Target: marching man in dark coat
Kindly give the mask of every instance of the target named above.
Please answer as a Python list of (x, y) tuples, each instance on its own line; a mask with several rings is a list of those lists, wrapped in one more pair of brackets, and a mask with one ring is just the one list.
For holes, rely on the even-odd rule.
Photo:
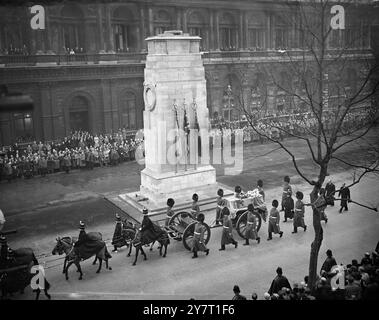
[(272, 283), (268, 292), (271, 295), (275, 294), (273, 293), (278, 293), (283, 287), (291, 290), (291, 288), (290, 284), (288, 280), (284, 275), (283, 277), (283, 272), (281, 267), (278, 267), (276, 270), (277, 275), (272, 282)]
[(248, 207), (247, 220), (247, 224), (245, 232), (245, 237), (246, 243), (245, 241), (244, 245), (249, 245), (249, 239), (256, 240), (259, 245), (260, 241), (260, 237), (258, 236), (257, 227), (257, 219), (254, 213), (253, 214), (254, 208), (253, 204), (249, 204)]
[(206, 228), (204, 225), (204, 218), (205, 220), (204, 214), (200, 213), (199, 213), (197, 217), (198, 222), (196, 223), (194, 231), (193, 246), (192, 250), (193, 254), (192, 258), (196, 258), (198, 257), (197, 252), (200, 251), (204, 251), (207, 255), (209, 254), (209, 250), (210, 249), (206, 248), (204, 236), (205, 230), (206, 232)]
[(273, 208), (270, 211), (269, 216), (268, 233), (268, 237), (267, 241), (272, 240), (272, 233), (279, 234), (281, 238), (283, 234), (283, 231), (281, 231), (279, 225), (280, 217), (278, 209), (279, 204), (277, 200), (273, 200), (272, 203)]
[(217, 192), (217, 199), (216, 216), (216, 225), (220, 225), (221, 221), (222, 223), (222, 219), (221, 215), (224, 192), (223, 189), (219, 189)]
[(197, 193), (193, 194), (192, 198), (193, 202), (191, 208), (191, 212), (195, 220), (196, 218), (197, 220), (197, 217), (200, 212), (200, 208), (198, 204), (198, 202), (199, 198), (197, 194), (195, 194)]
[(115, 229), (112, 240), (112, 244), (114, 247), (115, 248), (111, 251), (114, 252), (118, 252), (118, 248), (120, 248), (123, 246), (127, 245), (127, 244), (122, 234), (122, 230), (123, 224), (121, 220), (121, 218), (119, 214), (116, 214), (116, 222)]
[(342, 213), (342, 209), (344, 209), (344, 211), (348, 211), (348, 207), (347, 204), (350, 200), (350, 191), (348, 187), (347, 188), (345, 182), (340, 189), (339, 194), (339, 195), (341, 198), (341, 207), (339, 211), (339, 213)]
[(285, 176), (284, 179), (283, 191), (282, 196), (282, 210), (284, 210), (284, 221), (282, 222), (287, 222), (287, 219), (292, 219), (293, 217), (294, 202), (292, 196), (292, 188), (290, 184), (290, 180), (289, 176)]
[(304, 219), (304, 215), (305, 211), (304, 204), (302, 200), (304, 195), (303, 194), (302, 192), (298, 191), (297, 193), (296, 191), (296, 196), (297, 200), (295, 204), (295, 210), (293, 223), (294, 227), (294, 229), (292, 233), (297, 233), (297, 228), (300, 227), (302, 227), (306, 232), (307, 227), (305, 224)]
[(238, 247), (238, 243), (233, 237), (232, 233), (233, 227), (232, 222), (229, 216), (230, 212), (228, 208), (224, 207), (221, 214), (223, 215), (223, 229), (221, 241), (221, 247), (219, 251), (225, 250), (225, 245), (230, 244), (234, 244), (236, 249)]
[(328, 205), (334, 206), (334, 198), (336, 189), (334, 184), (333, 183), (331, 179), (329, 179), (329, 180), (325, 187), (326, 192), (325, 194), (327, 202), (327, 206)]

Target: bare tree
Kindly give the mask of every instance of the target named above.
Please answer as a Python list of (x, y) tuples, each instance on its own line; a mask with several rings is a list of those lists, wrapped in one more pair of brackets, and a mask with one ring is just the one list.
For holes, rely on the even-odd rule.
[[(234, 89), (239, 109), (246, 115), (249, 125), (255, 133), (277, 144), (291, 157), (294, 168), (303, 180), (313, 187), (309, 197), (312, 204), (318, 198), (320, 189), (328, 173), (328, 167), (332, 159), (354, 169), (354, 177), (348, 187), (358, 184), (367, 173), (379, 173), (378, 150), (374, 145), (367, 145), (370, 150), (364, 162), (356, 162), (340, 158), (338, 152), (350, 144), (358, 141), (363, 144), (366, 135), (378, 121), (377, 105), (375, 101), (378, 95), (379, 82), (377, 76), (379, 69), (371, 52), (361, 48), (365, 45), (363, 37), (367, 37), (366, 32), (351, 32), (355, 29), (332, 30), (330, 23), (331, 16), (330, 9), (334, 1), (322, 0), (311, 0), (307, 1), (290, 1), (286, 3), (288, 15), (287, 22), (294, 27), (297, 44), (291, 44), (300, 48), (300, 50), (289, 50), (280, 47), (282, 58), (278, 65), (262, 67), (260, 71), (269, 76), (272, 85), (278, 91), (284, 93), (287, 105), (302, 104), (308, 112), (297, 115), (296, 128), (292, 130), (275, 122), (267, 122), (265, 131), (257, 124), (270, 107), (262, 105), (259, 110), (250, 108), (250, 101), (243, 86)], [(318, 168), (317, 178), (302, 169), (294, 153), (283, 140), (269, 133), (270, 130), (275, 130), (281, 134), (301, 140), (307, 145), (313, 162)], [(309, 287), (314, 290), (317, 277), (317, 263), (319, 251), (323, 240), (323, 230), (318, 209), (313, 206), (313, 228), (316, 235), (311, 245), (309, 267)], [(271, 70), (282, 67), (296, 82), (279, 76)], [(359, 74), (348, 75), (352, 63), (360, 67)], [(344, 1), (344, 8), (348, 13), (349, 1)], [(355, 118), (357, 113), (363, 117), (359, 123)], [(376, 208), (353, 202), (376, 211)], [(312, 126), (302, 124), (313, 122)], [(345, 22), (350, 28), (350, 21)], [(263, 99), (266, 104), (268, 99)]]

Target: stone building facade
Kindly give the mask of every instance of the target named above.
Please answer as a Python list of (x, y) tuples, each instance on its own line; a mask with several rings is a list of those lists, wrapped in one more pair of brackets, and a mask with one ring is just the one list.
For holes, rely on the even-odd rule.
[[(33, 98), (35, 107), (33, 112), (0, 114), (0, 144), (9, 144), (21, 137), (25, 139), (48, 140), (60, 138), (76, 129), (84, 129), (93, 133), (110, 132), (123, 127), (133, 130), (143, 127), (143, 82), (146, 51), (146, 38), (170, 30), (181, 30), (192, 35), (200, 35), (207, 83), (207, 102), (211, 118), (220, 116), (232, 119), (238, 119), (236, 90), (240, 90), (251, 108), (260, 108), (264, 99), (272, 113), (289, 112), (302, 108), (301, 104), (290, 100), (285, 91), (279, 89), (275, 82), (301, 90), (298, 82), (288, 70), (285, 52), (291, 51), (293, 55), (302, 56), (304, 39), (296, 26), (296, 9), (285, 5), (279, 0), (196, 1), (176, 0), (122, 0), (109, 2), (57, 2), (53, 5), (45, 6), (46, 21), (44, 30), (32, 30), (29, 23), (32, 15), (27, 7), (0, 7), (0, 84), (7, 85), (9, 92), (20, 92)], [(379, 9), (368, 0), (346, 10), (346, 30), (333, 32), (328, 43), (328, 51), (348, 44), (350, 62), (344, 77), (348, 86), (352, 87), (359, 77), (360, 71), (372, 54), (371, 48), (379, 25)]]

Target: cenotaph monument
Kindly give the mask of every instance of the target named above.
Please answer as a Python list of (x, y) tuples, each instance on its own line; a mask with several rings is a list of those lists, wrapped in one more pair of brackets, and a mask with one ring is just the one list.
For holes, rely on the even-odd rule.
[[(206, 102), (206, 87), (205, 72), (199, 48), (201, 38), (197, 36), (191, 36), (181, 31), (166, 31), (165, 33), (146, 39), (148, 51), (144, 76), (144, 98), (145, 108), (143, 113), (144, 123), (144, 135), (145, 167), (141, 172), (141, 183), (139, 191), (119, 195), (117, 199), (113, 198), (112, 202), (117, 205), (130, 215), (133, 206), (137, 213), (141, 211), (143, 207), (147, 207), (151, 213), (165, 212), (167, 198), (173, 198), (176, 202), (175, 207), (188, 208), (191, 204), (193, 193), (198, 193), (200, 200), (215, 201), (218, 187), (215, 168), (210, 165), (209, 136), (209, 113)], [(129, 208), (122, 205), (122, 201), (129, 204)]]
[[(209, 113), (206, 103), (206, 87), (205, 72), (199, 49), (200, 37), (184, 34), (180, 31), (168, 31), (163, 34), (146, 39), (148, 51), (145, 70), (144, 93), (145, 108), (144, 112), (145, 168), (141, 173), (141, 181), (140, 194), (157, 204), (164, 203), (170, 197), (177, 199), (190, 196), (194, 193), (202, 194), (212, 192), (215, 196), (217, 187), (215, 170), (209, 163)], [(203, 158), (199, 159), (199, 151)]]

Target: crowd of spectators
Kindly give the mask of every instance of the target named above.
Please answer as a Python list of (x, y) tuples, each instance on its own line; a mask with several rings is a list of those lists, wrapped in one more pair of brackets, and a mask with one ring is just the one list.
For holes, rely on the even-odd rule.
[(21, 47), (13, 47), (12, 43), (8, 48), (0, 48), (0, 55), (29, 55), (30, 53), (28, 48), (25, 44)]
[[(293, 136), (309, 136), (317, 134), (318, 120), (310, 113), (301, 113), (288, 115), (272, 116), (253, 121), (255, 129), (262, 134), (259, 134), (255, 131), (247, 120), (235, 121), (228, 122), (223, 120), (217, 122), (212, 120), (212, 125), (213, 129), (210, 135), (213, 139), (226, 133), (230, 134), (233, 140), (236, 130), (242, 129), (244, 143), (257, 142), (263, 143), (268, 141), (270, 138), (280, 140)], [(341, 127), (342, 132), (348, 132), (358, 128), (362, 128), (370, 122), (371, 116), (370, 110), (366, 109), (360, 109), (346, 115)], [(324, 114), (322, 121), (325, 133), (329, 133), (335, 126), (334, 116), (330, 111)]]
[[(288, 279), (283, 274), (282, 268), (278, 267), (276, 271), (277, 275), (273, 280), (268, 291), (263, 294), (260, 298), (262, 300), (350, 300), (379, 301), (379, 241), (375, 249), (372, 253), (366, 252), (359, 263), (357, 259), (353, 259), (348, 265), (340, 264), (338, 265), (336, 260), (333, 256), (331, 250), (327, 250), (327, 257), (321, 268), (320, 274), (317, 279), (315, 288), (312, 293), (308, 285), (308, 276), (305, 276), (303, 281), (299, 283), (293, 283), (292, 288)], [(248, 300), (248, 298), (240, 293), (240, 289), (236, 284), (233, 289), (234, 295), (233, 300)], [(252, 292), (251, 300), (256, 300), (259, 298), (256, 292)], [(342, 276), (337, 276), (339, 271)], [(332, 281), (336, 277), (338, 281)], [(345, 283), (338, 282), (343, 280)]]
[(36, 175), (40, 175), (44, 176), (55, 172), (64, 171), (68, 174), (71, 169), (92, 169), (96, 166), (102, 167), (116, 165), (124, 161), (134, 160), (135, 156), (135, 152), (138, 146), (142, 141), (128, 136), (125, 129), (120, 129), (118, 132), (111, 134), (92, 135), (85, 131), (77, 131), (73, 132), (62, 140), (53, 142), (39, 142), (35, 141), (22, 148), (16, 143), (8, 148), (3, 147), (0, 151), (0, 180), (7, 180), (10, 182), (19, 178), (30, 178)]

